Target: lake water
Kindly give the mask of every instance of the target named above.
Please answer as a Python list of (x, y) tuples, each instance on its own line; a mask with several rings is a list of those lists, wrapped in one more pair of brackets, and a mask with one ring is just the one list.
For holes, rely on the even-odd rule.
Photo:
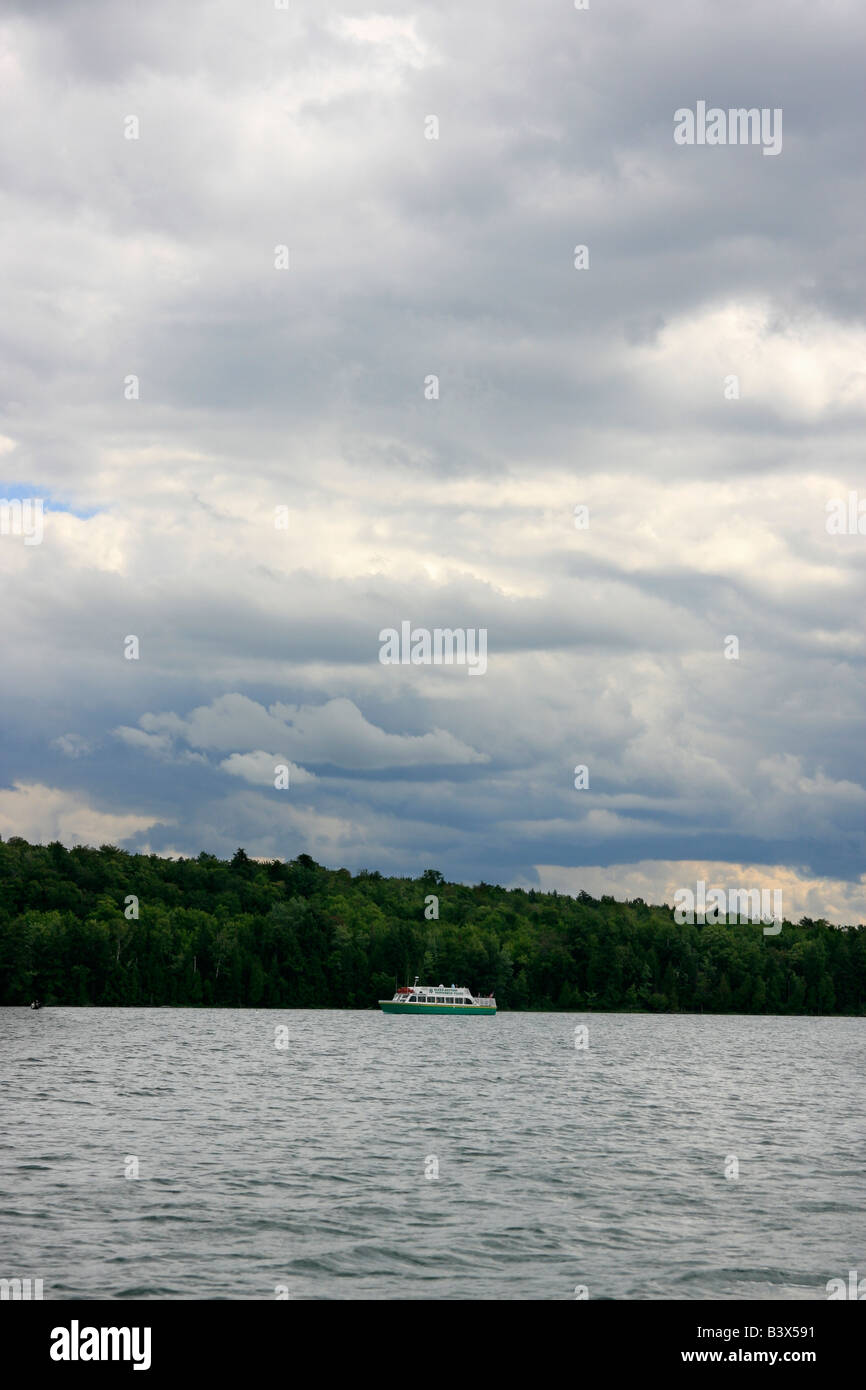
[[(45, 1298), (273, 1299), (278, 1285), (292, 1298), (572, 1299), (583, 1284), (591, 1299), (825, 1299), (827, 1279), (866, 1272), (864, 1179), (866, 1019), (501, 1013), (497, 1018), (393, 1017), (358, 1011), (1, 1008), (2, 1134), (0, 1141), (0, 1276), (43, 1278)], [(588, 1024), (588, 1047), (576, 1050), (574, 1028)], [(725, 1178), (729, 1155), (738, 1160), (739, 1178)], [(287, 1027), (287, 1048), (274, 1046), (279, 1025)]]

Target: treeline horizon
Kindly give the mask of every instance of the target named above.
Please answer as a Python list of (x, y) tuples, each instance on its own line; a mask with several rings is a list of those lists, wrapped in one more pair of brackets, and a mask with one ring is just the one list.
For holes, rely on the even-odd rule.
[(182, 860), (128, 852), (110, 845), (68, 849), (58, 842), (40, 846), (14, 836), (0, 843), (0, 1005), (28, 1004), (34, 997), (47, 1005), (370, 1008), (418, 975), (422, 982), (467, 985), (475, 994), (493, 992), (502, 1010), (865, 1015), (866, 1011), (866, 925), (836, 926), (822, 920), (785, 921), (778, 935), (764, 935), (761, 926), (736, 922), (678, 925), (669, 906), (518, 888), (447, 883), (439, 871), (428, 869), (417, 879), (325, 868), (304, 853), (290, 861), (252, 861), (242, 848), (228, 861), (206, 853)]

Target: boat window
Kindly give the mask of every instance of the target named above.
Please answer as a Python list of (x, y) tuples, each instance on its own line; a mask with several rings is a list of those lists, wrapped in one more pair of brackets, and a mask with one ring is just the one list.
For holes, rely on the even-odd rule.
[(416, 997), (414, 994), (409, 996), (409, 998), (408, 1002), (417, 1002)]

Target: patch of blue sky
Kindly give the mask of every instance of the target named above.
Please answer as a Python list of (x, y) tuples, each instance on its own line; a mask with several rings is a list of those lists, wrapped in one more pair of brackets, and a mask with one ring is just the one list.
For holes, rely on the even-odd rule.
[(85, 507), (75, 504), (64, 498), (53, 495), (50, 491), (32, 482), (10, 481), (0, 481), (0, 497), (10, 500), (30, 498), (43, 500), (45, 512), (64, 512), (80, 519), (89, 519), (99, 514), (101, 508)]

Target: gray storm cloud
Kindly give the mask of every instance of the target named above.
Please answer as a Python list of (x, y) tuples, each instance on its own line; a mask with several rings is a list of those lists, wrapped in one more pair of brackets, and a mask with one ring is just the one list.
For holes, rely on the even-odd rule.
[[(0, 535), (4, 638), (0, 832), (48, 839), (99, 836), (171, 853), (315, 854), (327, 862), (413, 874), (433, 863), (452, 877), (599, 888), (605, 870), (624, 891), (667, 892), (681, 864), (760, 865), (829, 913), (856, 910), (864, 865), (863, 610), (866, 534), (827, 532), (829, 499), (866, 494), (860, 63), (866, 16), (859, 7), (755, 4), (590, 7), (425, 3), (373, 13), (362, 5), (80, 4), (11, 3), (0, 23), (0, 250), (7, 289), (1, 326), (0, 498), (44, 498), (44, 538)], [(418, 627), (487, 629), (488, 670), (475, 681), (458, 669), (380, 665), (378, 633), (409, 618)], [(698, 104), (784, 110), (783, 149), (676, 144), (673, 114)], [(294, 769), (284, 794), (267, 782), (277, 759)], [(139, 637), (140, 658), (124, 659), (126, 636)], [(589, 787), (574, 789), (575, 765), (589, 767)]]

